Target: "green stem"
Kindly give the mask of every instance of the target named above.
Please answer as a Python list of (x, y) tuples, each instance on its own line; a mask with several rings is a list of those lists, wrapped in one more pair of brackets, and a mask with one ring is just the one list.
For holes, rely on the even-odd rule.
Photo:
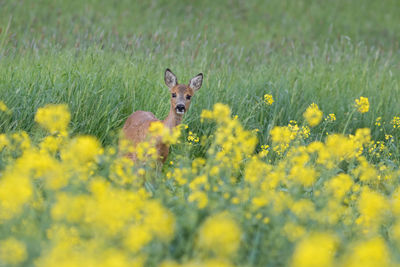
[(353, 115), (356, 110), (357, 109), (353, 109), (353, 110), (350, 114), (347, 121), (346, 122), (345, 126), (342, 133), (343, 135), (345, 134), (350, 121)]
[(320, 134), (319, 141), (322, 141), (322, 137), (328, 123), (327, 121), (324, 121), (324, 126)]
[(257, 231), (255, 237), (253, 238), (252, 247), (251, 252), (250, 250), (248, 261), (251, 264), (249, 265), (254, 265), (255, 261), (257, 257), (258, 248), (261, 238), (261, 232), (258, 226)]
[(12, 18), (12, 16), (10, 16), (7, 26), (4, 32), (3, 31), (3, 36), (0, 43), (0, 55), (4, 52), (2, 51), (4, 47), (5, 41), (7, 37), (9, 29), (11, 24)]

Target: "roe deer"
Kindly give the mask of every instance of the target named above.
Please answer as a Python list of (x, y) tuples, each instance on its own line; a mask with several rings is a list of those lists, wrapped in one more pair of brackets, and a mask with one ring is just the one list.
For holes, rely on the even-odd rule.
[[(201, 73), (190, 80), (188, 85), (178, 83), (177, 77), (173, 74), (171, 70), (167, 68), (165, 71), (164, 80), (171, 93), (171, 98), (170, 111), (167, 117), (162, 122), (164, 126), (170, 129), (180, 124), (185, 113), (189, 108), (191, 101), (191, 99), (195, 92), (201, 87), (203, 79), (203, 74)], [(148, 136), (148, 132), (150, 125), (154, 122), (161, 122), (154, 115), (153, 113), (145, 111), (137, 111), (128, 117), (123, 127), (123, 133), (125, 138), (135, 146), (139, 143), (145, 141)], [(169, 145), (162, 143), (161, 140), (156, 140), (156, 148), (159, 159), (164, 163), (169, 153)], [(134, 161), (136, 160), (136, 153), (131, 153), (126, 155)]]

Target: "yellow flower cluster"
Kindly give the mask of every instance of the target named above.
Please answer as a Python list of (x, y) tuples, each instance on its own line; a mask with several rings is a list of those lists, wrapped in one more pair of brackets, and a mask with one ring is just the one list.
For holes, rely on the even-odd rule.
[(363, 267), (386, 266), (390, 266), (389, 252), (387, 247), (383, 239), (379, 237), (375, 237), (365, 241), (355, 244), (353, 249), (348, 254), (345, 261), (345, 266), (354, 267)]
[[(144, 180), (140, 181), (140, 169), (132, 170), (132, 160), (115, 157), (115, 152), (109, 149), (106, 154), (96, 138), (89, 136), (78, 136), (71, 139), (67, 134), (67, 127), (70, 116), (65, 106), (50, 105), (38, 110), (35, 120), (52, 134), (60, 133), (56, 136), (48, 135), (37, 145), (30, 144), (28, 135), (23, 133), (10, 136), (1, 135), (2, 152), (11, 156), (5, 158), (8, 162), (8, 167), (0, 172), (0, 223), (4, 226), (9, 225), (11, 234), (17, 231), (15, 223), (20, 224), (18, 236), (25, 234), (25, 240), (45, 236), (46, 244), (41, 248), (43, 251), (35, 260), (39, 266), (142, 266), (147, 258), (141, 251), (155, 241), (162, 243), (169, 242), (175, 234), (175, 216), (158, 201), (150, 198), (150, 194), (143, 188)], [(24, 243), (11, 236), (0, 242), (0, 261), (9, 264), (23, 264), (28, 257), (28, 252)], [(39, 215), (47, 220), (44, 228), (35, 217)], [(16, 159), (12, 155), (18, 151), (22, 152)], [(102, 161), (107, 170), (100, 171)], [(41, 239), (34, 241), (38, 244), (42, 243)], [(115, 248), (110, 247), (111, 243), (116, 244)], [(163, 137), (170, 135), (163, 132)]]
[(306, 110), (303, 115), (307, 122), (311, 127), (314, 127), (320, 123), (322, 119), (323, 115), (322, 111), (319, 108), (315, 103), (312, 103)]
[(187, 139), (190, 144), (197, 143), (199, 142), (199, 138), (196, 134), (191, 131), (189, 131), (189, 135), (188, 135)]
[(67, 105), (56, 105), (50, 104), (43, 108), (39, 108), (35, 116), (35, 121), (39, 123), (42, 127), (49, 131), (52, 134), (58, 133), (62, 135), (66, 135), (67, 126), (70, 120), (70, 114)]
[(240, 242), (240, 238), (241, 232), (239, 227), (233, 219), (234, 218), (230, 218), (228, 213), (224, 212), (219, 214), (214, 215), (208, 218), (201, 227), (199, 231), (198, 241), (198, 245), (201, 249), (210, 251), (215, 253), (219, 257), (225, 257), (230, 256), (238, 250)]
[(325, 119), (325, 121), (329, 122), (333, 122), (336, 121), (336, 115), (333, 113), (332, 113), (328, 114), (328, 115)]
[(296, 135), (296, 134), (291, 131), (289, 127), (283, 127), (275, 126), (270, 132), (271, 138), (274, 146), (273, 147), (274, 151), (278, 152), (280, 154), (284, 153), (287, 149), (288, 148), (291, 141), (295, 139)]
[(274, 102), (273, 96), (269, 94), (265, 94), (264, 97), (264, 103), (267, 105), (271, 106)]
[(330, 266), (334, 266), (333, 261), (337, 247), (337, 238), (331, 234), (325, 233), (314, 233), (299, 242), (293, 255), (292, 262), (292, 266), (301, 267), (309, 267), (316, 266), (314, 267), (324, 266), (328, 267)]
[(370, 106), (368, 98), (364, 97), (361, 96), (360, 98), (355, 100), (355, 104), (358, 111), (358, 112), (363, 113), (365, 113), (369, 111), (369, 108)]
[(393, 128), (397, 128), (400, 129), (400, 117), (398, 116), (394, 116), (392, 120), (391, 121), (392, 126), (393, 124)]
[(13, 237), (9, 237), (8, 239), (0, 241), (0, 262), (7, 264), (14, 265), (23, 262), (27, 257), (26, 247), (25, 244), (19, 241)]
[(3, 112), (10, 114), (11, 112), (3, 101), (0, 101), (0, 111)]
[(215, 104), (213, 111), (203, 110), (201, 117), (203, 119), (209, 119), (217, 122), (218, 127), (215, 133), (215, 141), (209, 151), (209, 153), (215, 155), (215, 163), (219, 164), (223, 164), (226, 166), (231, 166), (233, 170), (237, 170), (244, 159), (253, 153), (257, 140), (255, 136), (249, 132), (244, 130), (237, 119), (231, 119), (229, 107), (222, 104)]
[(273, 150), (279, 154), (277, 155), (283, 155), (285, 151), (289, 148), (290, 143), (294, 140), (299, 139), (299, 138), (304, 140), (310, 137), (310, 127), (306, 126), (299, 127), (296, 121), (291, 120), (287, 126), (275, 126), (270, 132), (271, 137), (273, 146)]
[(377, 117), (375, 121), (375, 125), (379, 127), (380, 126), (381, 126), (382, 117)]
[[(294, 266), (386, 266), (399, 264), (397, 251), (400, 246), (400, 171), (395, 157), (389, 157), (396, 135), (386, 141), (372, 141), (370, 128), (360, 128), (352, 135), (334, 133), (312, 140), (309, 128), (291, 120), (287, 126), (276, 126), (270, 132), (268, 143), (257, 146), (257, 133), (244, 129), (239, 118), (235, 119), (226, 105), (216, 104), (212, 110), (204, 110), (200, 117), (216, 127), (210, 136), (200, 138), (189, 132), (192, 142), (201, 139), (196, 145), (202, 152), (195, 159), (179, 153), (172, 154), (162, 170), (153, 163), (154, 147), (150, 141), (159, 138), (172, 144), (179, 141), (180, 129), (168, 130), (158, 123), (152, 124), (150, 140), (130, 149), (137, 154), (140, 161), (135, 163), (119, 154), (114, 147), (103, 147), (96, 138), (89, 136), (69, 136), (67, 125), (70, 116), (65, 107), (51, 105), (39, 110), (36, 119), (50, 133), (37, 142), (32, 141), (27, 133), (0, 134), (0, 260), (3, 265), (24, 266), (160, 266), (164, 267), (289, 265)], [(322, 110), (312, 104), (310, 113), (321, 112), (319, 116), (312, 115), (310, 120), (322, 120)], [(63, 123), (54, 120), (52, 112), (65, 119)], [(182, 141), (177, 150), (184, 148), (193, 149)], [(384, 159), (377, 157), (377, 153), (385, 155)]]
[(176, 127), (171, 130), (167, 127), (165, 127), (163, 123), (159, 121), (150, 124), (149, 131), (150, 135), (153, 137), (157, 138), (161, 138), (162, 142), (165, 144), (175, 144), (179, 138), (181, 133), (179, 128)]

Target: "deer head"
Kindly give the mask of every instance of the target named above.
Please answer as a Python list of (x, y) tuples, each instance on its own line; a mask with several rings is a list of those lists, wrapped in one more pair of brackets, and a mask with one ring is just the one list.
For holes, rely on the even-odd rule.
[(193, 94), (202, 86), (203, 77), (202, 72), (190, 80), (188, 85), (182, 84), (178, 84), (177, 77), (173, 74), (171, 70), (167, 68), (165, 72), (165, 76), (164, 79), (166, 84), (170, 91), (171, 95), (171, 108), (177, 116), (182, 116), (189, 108)]

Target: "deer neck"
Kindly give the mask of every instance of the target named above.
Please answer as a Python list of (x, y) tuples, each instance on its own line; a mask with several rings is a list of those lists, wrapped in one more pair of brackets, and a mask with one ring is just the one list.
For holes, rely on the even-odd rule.
[(183, 114), (181, 115), (176, 114), (175, 109), (171, 107), (170, 111), (168, 115), (163, 122), (164, 125), (170, 129), (174, 128), (175, 127), (181, 123), (183, 116)]

